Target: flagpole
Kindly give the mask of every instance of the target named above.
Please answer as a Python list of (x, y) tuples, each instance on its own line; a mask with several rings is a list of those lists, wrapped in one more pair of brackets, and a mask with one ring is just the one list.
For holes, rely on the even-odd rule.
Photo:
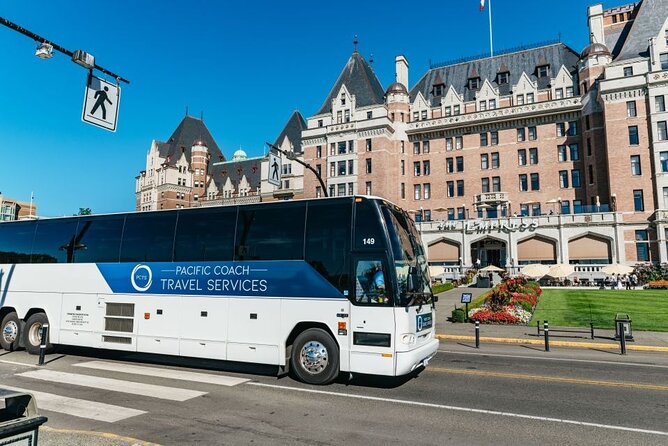
[(488, 5), (489, 23), (489, 27), (490, 47), (490, 57), (493, 57), (493, 50), (492, 29), (492, 0), (488, 0)]

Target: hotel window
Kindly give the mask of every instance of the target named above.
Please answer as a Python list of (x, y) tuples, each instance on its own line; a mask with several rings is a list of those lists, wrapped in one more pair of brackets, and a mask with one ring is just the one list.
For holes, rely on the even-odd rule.
[(585, 118), (585, 126), (586, 130), (590, 130), (591, 127), (590, 120), (591, 122), (590, 117), (588, 114)]
[(566, 87), (565, 92), (566, 98), (568, 98), (573, 97), (574, 93), (574, 89), (571, 85), (570, 87)]
[[(668, 209), (668, 187), (663, 187), (663, 207), (664, 209)], [(667, 241), (666, 242), (668, 246), (668, 228), (666, 228)]]
[(446, 193), (447, 197), (454, 197), (454, 182), (452, 181), (447, 181), (446, 184)]
[(454, 220), (455, 218), (455, 212), (454, 208), (448, 208), (447, 211), (447, 219), (450, 220)]
[(569, 121), (568, 134), (568, 136), (573, 136), (577, 135), (578, 131), (577, 130), (577, 122), (575, 121)]
[(401, 174), (402, 176), (405, 175), (405, 161), (403, 160), (401, 160), (400, 164)]
[(478, 102), (478, 111), (486, 111), (487, 107), (487, 104), (485, 100)]
[(661, 69), (664, 70), (668, 70), (668, 53), (661, 53), (660, 56)]
[(368, 151), (368, 152), (372, 151), (372, 139), (368, 138), (370, 139), (366, 139), (366, 151)]
[(526, 98), (526, 103), (529, 104), (535, 103), (534, 102), (534, 93), (527, 93)]
[(639, 143), (638, 128), (637, 126), (629, 126), (628, 128), (629, 142), (630, 145), (638, 145)]
[(421, 169), (420, 162), (414, 162), (414, 176), (420, 176), (421, 174)]
[(561, 88), (556, 88), (555, 91), (555, 99), (562, 99), (563, 97), (563, 89)]
[(464, 188), (464, 181), (462, 180), (457, 180), (456, 184), (457, 188), (457, 196), (460, 197), (464, 196), (465, 189)]
[(479, 79), (477, 78), (473, 78), (469, 79), (469, 89), (471, 90), (475, 90), (479, 88)]
[(415, 185), (414, 186), (414, 199), (417, 200), (421, 200), (421, 185), (419, 184)]
[(563, 200), (561, 203), (561, 214), (570, 214), (570, 204), (569, 200)]
[(316, 147), (316, 158), (321, 158), (322, 156), (322, 145), (321, 147), (320, 145)]
[(346, 109), (345, 111), (344, 109), (344, 121), (346, 122), (350, 122), (350, 110)]
[(655, 99), (655, 104), (656, 112), (664, 112), (666, 111), (665, 104), (665, 98), (662, 94), (661, 96), (656, 96)]
[(660, 168), (661, 172), (667, 173), (668, 171), (668, 151), (663, 151), (661, 152), (660, 153)]
[(405, 199), (406, 198), (405, 183), (401, 183), (400, 186), (400, 195), (401, 199)]
[(644, 211), (644, 203), (643, 190), (634, 190), (633, 192), (634, 208), (635, 211), (640, 212)]
[(346, 194), (346, 184), (344, 183), (337, 185), (337, 196), (345, 196)]
[(430, 199), (430, 183), (426, 183), (424, 184), (423, 185), (423, 192), (424, 198), (425, 200)]
[(446, 158), (446, 173), (453, 173), (454, 171), (454, 159), (450, 157), (451, 158)]
[(496, 100), (494, 99), (490, 99), (489, 102), (489, 107), (487, 107), (491, 110), (496, 109)]
[(526, 217), (524, 216), (529, 216), (529, 209), (527, 204), (521, 204), (520, 207), (520, 216)]
[(486, 170), (489, 169), (489, 158), (488, 154), (481, 154), (481, 168), (482, 170)]
[(348, 173), (349, 175), (353, 175), (354, 173), (354, 160), (348, 160)]
[(321, 164), (317, 164), (316, 167), (316, 171), (318, 175), (318, 176), (322, 176), (322, 166)]
[(481, 133), (480, 136), (480, 146), (483, 147), (488, 145), (488, 137), (487, 133)]
[(422, 120), (426, 120), (427, 118), (428, 113), (427, 110), (422, 110), (421, 113), (421, 118)]
[(372, 116), (372, 111), (368, 111), (366, 117), (367, 115), (367, 119), (371, 119), (373, 115)]
[(527, 158), (526, 149), (519, 149), (518, 152), (518, 164), (521, 166), (527, 165)]
[(491, 155), (491, 165), (492, 169), (499, 168), (500, 163), (499, 158), (499, 152), (492, 152)]
[(459, 115), (460, 113), (460, 105), (454, 105), (453, 108), (453, 114), (455, 115)]
[(569, 144), (570, 153), (570, 157), (571, 161), (577, 161), (580, 159), (579, 154), (579, 149), (578, 144)]
[(589, 164), (588, 167), (589, 184), (592, 185), (594, 184), (594, 176), (593, 165)]
[(627, 117), (635, 117), (637, 116), (636, 103), (635, 101), (627, 101), (626, 103)]
[(641, 169), (641, 165), (640, 156), (638, 155), (633, 155), (630, 157), (631, 165), (632, 175), (637, 176), (643, 175), (642, 174)]
[(538, 149), (536, 148), (530, 148), (529, 151), (529, 161), (531, 165), (535, 165), (538, 164)]
[(354, 183), (348, 183), (348, 195), (350, 196), (354, 195)]
[(528, 179), (526, 174), (520, 174), (519, 177), (519, 190), (522, 192), (528, 191)]
[(344, 161), (339, 161), (338, 164), (338, 174), (339, 176), (343, 176), (346, 175), (346, 162)]
[(502, 73), (498, 73), (498, 84), (508, 84), (509, 82), (509, 72), (500, 72)]
[(665, 121), (661, 121), (657, 122), (657, 133), (658, 139), (659, 141), (663, 141), (668, 140), (668, 135), (667, 122)]
[(456, 171), (459, 172), (463, 172), (464, 170), (464, 162), (463, 157), (459, 156), (460, 157), (456, 157)]
[(330, 162), (330, 177), (334, 177), (336, 174), (336, 163), (332, 162), (331, 164)]
[(453, 139), (451, 138), (446, 138), (446, 151), (452, 151), (453, 149)]
[(524, 103), (524, 95), (517, 95), (516, 98), (516, 105), (523, 105)]
[(315, 194), (316, 198), (321, 198), (322, 194), (322, 190), (321, 186), (316, 186), (316, 189)]
[(556, 123), (556, 131), (557, 137), (561, 137), (565, 136), (566, 131), (565, 128), (565, 123)]
[(501, 186), (500, 177), (496, 176), (494, 177), (492, 177), (492, 188), (493, 192), (500, 192), (501, 190)]
[(420, 153), (420, 142), (414, 142), (413, 147), (414, 145), (414, 148), (413, 153), (417, 155), (421, 154)]
[(582, 200), (573, 200), (573, 213), (581, 213), (582, 211)]
[(429, 162), (428, 160), (423, 162), (423, 174), (426, 176), (430, 175), (430, 160)]
[(532, 215), (535, 216), (540, 216), (541, 214), (541, 207), (540, 203), (536, 203), (532, 204)]
[(577, 188), (581, 187), (581, 173), (579, 169), (575, 169), (571, 171), (571, 183), (573, 188)]
[(405, 141), (402, 140), (401, 143), (401, 153), (405, 153)]
[(372, 160), (368, 158), (366, 160), (366, 172), (367, 174), (371, 174), (372, 172)]
[(623, 76), (626, 77), (633, 76), (633, 66), (623, 67)]
[(451, 108), (450, 106), (446, 106), (444, 109), (444, 115), (446, 116), (450, 116), (451, 114)]
[(423, 142), (423, 153), (426, 154), (430, 152), (430, 143), (428, 140)]
[(540, 186), (539, 175), (538, 173), (532, 173), (530, 174), (531, 184), (531, 190), (534, 191), (540, 190)]
[(587, 156), (592, 156), (592, 149), (591, 138), (587, 138)]
[(559, 180), (560, 188), (569, 188), (569, 184), (568, 171), (563, 170), (565, 171), (559, 171)]
[(490, 133), (491, 145), (498, 145), (498, 131), (494, 131)]
[(338, 110), (340, 111), (337, 111), (337, 123), (342, 123), (342, 111)]
[(538, 78), (547, 77), (549, 73), (549, 67), (548, 65), (545, 65), (537, 67), (537, 76)]
[(528, 136), (530, 141), (532, 140), (536, 140), (537, 138), (537, 130), (535, 126), (530, 126), (532, 127), (528, 127)]
[(635, 230), (636, 249), (637, 261), (650, 261), (649, 250), (649, 239), (647, 230)]
[(490, 185), (489, 178), (487, 177), (485, 177), (481, 179), (482, 193), (486, 193), (490, 192)]
[(455, 147), (457, 150), (461, 150), (463, 147), (463, 138), (462, 136), (459, 136), (455, 137)]
[(365, 183), (366, 195), (372, 195), (372, 182), (367, 182)]
[(419, 112), (415, 111), (417, 112), (413, 112), (413, 121), (418, 121), (419, 119)]
[(338, 154), (345, 154), (347, 150), (347, 145), (346, 141), (342, 141), (338, 143)]
[(517, 131), (517, 141), (520, 142), (526, 141), (525, 140), (525, 128), (518, 128)]
[(335, 195), (335, 187), (334, 185), (330, 185), (329, 188), (329, 197), (334, 197)]
[(323, 127), (323, 120), (321, 119), (319, 121), (318, 119), (317, 125), (318, 123), (318, 127)]
[(336, 143), (331, 143), (330, 146), (330, 154), (331, 156), (335, 155), (336, 147)]

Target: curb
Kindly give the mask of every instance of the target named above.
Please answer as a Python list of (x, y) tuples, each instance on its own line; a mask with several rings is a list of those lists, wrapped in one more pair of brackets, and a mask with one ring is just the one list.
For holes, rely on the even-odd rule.
[[(592, 348), (618, 350), (619, 344), (587, 342), (577, 342), (561, 341), (550, 339), (550, 345), (554, 346), (591, 349)], [(480, 342), (515, 344), (544, 345), (544, 341), (540, 340), (513, 338), (491, 337), (480, 337)], [(640, 345), (626, 343), (626, 350), (632, 350), (650, 352), (663, 352), (668, 353), (668, 347)], [(437, 334), (436, 338), (440, 340), (465, 341), (475, 341), (475, 336), (459, 335), (453, 335)]]
[(47, 435), (52, 434), (65, 437), (70, 436), (76, 436), (80, 439), (87, 437), (90, 439), (96, 438), (94, 439), (113, 441), (117, 444), (120, 443), (127, 444), (133, 446), (161, 446), (161, 445), (136, 439), (131, 437), (127, 437), (107, 432), (100, 432), (80, 430), (66, 429), (53, 428), (49, 426), (42, 426), (39, 430)]

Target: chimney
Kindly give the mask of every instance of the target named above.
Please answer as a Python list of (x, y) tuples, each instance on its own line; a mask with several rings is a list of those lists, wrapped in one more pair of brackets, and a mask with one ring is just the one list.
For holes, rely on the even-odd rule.
[(588, 7), (588, 23), (590, 35), (590, 43), (598, 43), (605, 44), (603, 24), (603, 10), (601, 3)]
[(407, 89), (409, 88), (408, 79), (408, 62), (406, 58), (402, 55), (398, 55), (395, 59), (396, 72), (395, 77), (396, 75), (396, 81), (404, 85)]

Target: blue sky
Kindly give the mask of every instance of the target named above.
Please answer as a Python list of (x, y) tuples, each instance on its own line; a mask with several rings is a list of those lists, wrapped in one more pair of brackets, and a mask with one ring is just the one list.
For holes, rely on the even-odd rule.
[[(80, 118), (87, 72), (60, 53), (45, 61), (34, 57), (35, 44), (31, 39), (0, 25), (0, 193), (27, 202), (32, 191), (42, 216), (70, 215), (87, 206), (97, 214), (135, 209), (134, 178), (145, 166), (145, 157), (153, 138), (165, 142), (188, 110), (194, 117), (203, 113), (205, 122), (228, 159), (241, 146), (251, 157), (265, 153), (264, 141), (273, 142), (294, 109), (299, 109), (306, 118), (317, 111), (353, 50), (353, 34), (359, 35), (359, 50), (367, 60), (372, 52), (375, 70), (384, 88), (394, 81), (394, 56), (402, 53), (408, 58), (411, 87), (428, 68), (430, 63), (490, 52), (487, 15), (478, 11), (479, 0), (403, 2), (390, 1), (284, 2), (267, 1), (141, 0), (91, 3), (77, 0), (3, 0), (0, 7), (1, 16), (70, 50), (82, 49), (94, 55), (98, 64), (132, 81), (123, 85), (117, 132), (113, 133), (83, 123)], [(586, 8), (591, 2), (575, 0), (543, 1), (492, 0), (495, 50), (558, 38), (578, 52), (587, 44)], [(604, 3), (607, 8), (624, 2)]]

